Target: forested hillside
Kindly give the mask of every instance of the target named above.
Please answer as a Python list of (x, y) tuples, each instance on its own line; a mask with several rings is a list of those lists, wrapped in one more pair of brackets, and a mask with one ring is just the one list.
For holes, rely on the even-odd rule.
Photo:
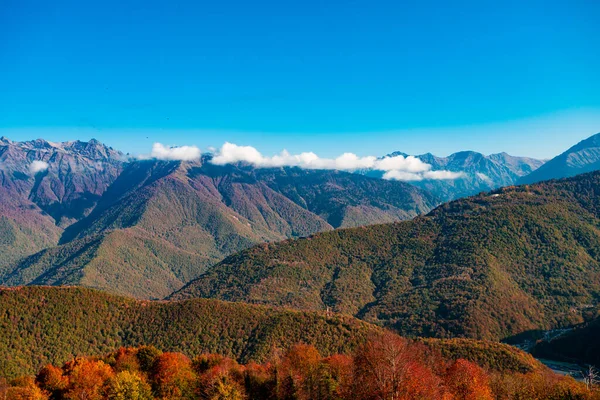
[(149, 302), (116, 296), (85, 288), (51, 287), (20, 287), (0, 290), (0, 376), (13, 376), (33, 373), (47, 363), (62, 363), (77, 355), (99, 355), (117, 347), (151, 344), (165, 351), (180, 351), (192, 356), (211, 351), (242, 361), (254, 360), (261, 361), (272, 351), (273, 346), (284, 349), (295, 343), (313, 344), (325, 355), (348, 352), (364, 341), (368, 333), (380, 329), (350, 317), (280, 309), (203, 299), (179, 302)]
[(411, 336), (464, 337), (499, 339), (532, 329), (542, 329), (582, 322), (584, 311), (598, 302), (600, 291), (600, 173), (596, 172), (568, 179), (527, 186), (511, 187), (442, 205), (428, 215), (411, 221), (327, 232), (303, 239), (260, 245), (228, 258), (173, 295), (173, 299), (205, 297), (293, 307), (306, 310), (322, 310), (327, 308), (395, 328), (402, 334)]

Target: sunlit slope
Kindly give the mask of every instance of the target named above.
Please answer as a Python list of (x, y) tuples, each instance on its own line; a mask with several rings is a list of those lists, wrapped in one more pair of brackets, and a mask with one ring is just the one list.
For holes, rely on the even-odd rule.
[(324, 355), (350, 351), (371, 332), (379, 329), (351, 317), (292, 311), (265, 307), (203, 299), (179, 302), (158, 302), (140, 301), (83, 288), (47, 287), (21, 287), (10, 289), (0, 289), (0, 352), (4, 355), (0, 359), (0, 376), (12, 376), (25, 373), (32, 373), (47, 363), (61, 363), (77, 355), (98, 355), (120, 346), (133, 346), (151, 344), (165, 351), (181, 351), (191, 356), (206, 352), (217, 353), (235, 358), (241, 361), (262, 360), (276, 348), (284, 348), (300, 342), (316, 345)]
[(257, 169), (247, 166), (215, 166), (204, 160), (200, 163), (149, 161), (131, 163), (108, 190), (88, 217), (67, 228), (58, 247), (48, 249), (23, 260), (8, 273), (2, 283), (10, 285), (37, 284), (78, 284), (147, 299), (163, 298), (198, 276), (209, 267), (231, 254), (263, 242), (277, 241), (290, 237), (300, 237), (342, 226), (394, 221), (410, 218), (427, 211), (436, 203), (432, 196), (405, 183), (380, 180), (336, 171), (307, 171), (295, 168)]
[(490, 339), (498, 339), (531, 329), (549, 328), (583, 321), (581, 316), (588, 305), (597, 303), (600, 290), (600, 173), (592, 173), (564, 180), (503, 189), (496, 192), (444, 204), (426, 216), (411, 221), (319, 233), (308, 238), (258, 246), (228, 258), (176, 293), (171, 298), (205, 297), (293, 307), (306, 310), (322, 310), (327, 308), (393, 327), (405, 335), (446, 337), (455, 336)]

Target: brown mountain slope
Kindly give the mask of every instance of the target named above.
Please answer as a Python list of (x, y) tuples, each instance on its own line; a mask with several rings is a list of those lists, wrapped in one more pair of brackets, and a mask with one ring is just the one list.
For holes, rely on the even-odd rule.
[(148, 161), (131, 163), (107, 191), (89, 216), (68, 228), (61, 239), (62, 245), (42, 252), (22, 261), (4, 279), (4, 284), (79, 284), (142, 298), (163, 298), (228, 255), (258, 243), (304, 236), (341, 226), (392, 221), (411, 217), (429, 210), (436, 200), (421, 190), (401, 182), (391, 182), (335, 171), (307, 171), (293, 168), (263, 169), (229, 165), (222, 167), (212, 165), (205, 159), (198, 163)]
[(426, 216), (405, 222), (325, 232), (303, 239), (260, 245), (228, 258), (170, 297), (174, 299), (206, 297), (265, 304), (290, 306), (308, 310), (331, 309), (390, 326), (407, 335), (444, 337), (457, 336), (490, 339), (498, 339), (531, 329), (556, 327), (582, 321), (583, 310), (590, 304), (598, 304), (600, 298), (600, 173), (593, 173), (564, 180), (506, 189), (445, 204)]
[[(124, 159), (121, 153), (110, 148), (93, 139), (88, 142), (77, 141), (60, 143), (52, 143), (41, 139), (25, 142), (13, 142), (5, 138), (0, 138), (0, 162), (2, 166), (2, 179), (3, 187), (7, 187), (34, 203), (52, 217), (59, 226), (65, 227), (87, 215), (107, 188), (121, 172)], [(46, 163), (36, 169), (31, 166), (34, 161)]]
[(87, 215), (108, 186), (114, 181), (122, 169), (122, 154), (94, 140), (87, 142), (78, 141), (61, 143), (51, 143), (40, 139), (26, 142), (15, 142), (0, 137), (0, 278), (7, 270), (9, 266), (21, 258), (51, 246), (56, 245), (65, 227)]

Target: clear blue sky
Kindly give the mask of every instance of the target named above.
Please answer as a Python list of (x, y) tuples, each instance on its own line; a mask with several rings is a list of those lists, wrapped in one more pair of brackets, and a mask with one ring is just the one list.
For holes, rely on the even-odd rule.
[(225, 141), (251, 145), (268, 154), (286, 148), (291, 151), (314, 151), (325, 157), (346, 151), (378, 155), (397, 150), (415, 153), (430, 151), (442, 155), (462, 149), (551, 157), (575, 142), (600, 131), (600, 2), (596, 0), (494, 1), (349, 1), (331, 0), (279, 1), (130, 1), (0, 0), (0, 132), (15, 140), (43, 137), (52, 140), (87, 139), (94, 137), (123, 150), (138, 153), (148, 151), (153, 141), (179, 145), (218, 146)]

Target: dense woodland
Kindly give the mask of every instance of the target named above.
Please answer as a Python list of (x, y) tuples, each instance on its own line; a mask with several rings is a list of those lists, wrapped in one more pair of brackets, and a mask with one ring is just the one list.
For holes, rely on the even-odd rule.
[(207, 351), (234, 358), (240, 362), (265, 360), (274, 345), (284, 348), (299, 342), (315, 345), (323, 355), (349, 352), (365, 340), (366, 336), (379, 328), (348, 316), (288, 310), (203, 299), (178, 302), (158, 302), (142, 301), (116, 296), (85, 288), (45, 287), (24, 287), (0, 290), (0, 376), (13, 377), (24, 374), (31, 374), (46, 363), (60, 364), (77, 355), (100, 355), (122, 346), (137, 346), (150, 343), (165, 351), (181, 351), (192, 357)]
[[(61, 364), (78, 355), (98, 356), (120, 346), (136, 346), (151, 343), (162, 350), (182, 352), (191, 357), (204, 353), (217, 353), (245, 363), (249, 361), (262, 362), (268, 359), (275, 349), (286, 349), (299, 342), (315, 345), (322, 355), (350, 354), (370, 336), (383, 332), (380, 328), (353, 318), (329, 313), (308, 313), (203, 299), (177, 302), (152, 302), (133, 300), (83, 288), (26, 287), (0, 291), (0, 330), (4, 333), (0, 338), (0, 375), (11, 379), (23, 374), (32, 374), (47, 363)], [(422, 339), (421, 344), (451, 359), (463, 358), (494, 370), (527, 373), (539, 369), (539, 364), (531, 356), (509, 345), (465, 339)]]
[(264, 363), (238, 364), (235, 360), (215, 354), (201, 354), (191, 359), (182, 353), (163, 352), (154, 347), (121, 348), (109, 354), (98, 357), (78, 357), (68, 361), (61, 366), (47, 365), (40, 369), (35, 377), (24, 377), (0, 381), (0, 395), (4, 400), (81, 399), (149, 400), (153, 399), (270, 400), (284, 399), (313, 400), (356, 400), (471, 399), (475, 400), (500, 399), (600, 399), (600, 391), (577, 382), (572, 378), (559, 376), (542, 367), (528, 372), (502, 371), (482, 367), (473, 362), (461, 358), (449, 359), (421, 344), (409, 341), (390, 333), (382, 333), (371, 337), (350, 355), (336, 354), (324, 358), (313, 345), (297, 344), (284, 351), (274, 351)]
[(426, 216), (404, 222), (324, 232), (307, 238), (257, 246), (227, 258), (170, 298), (204, 297), (263, 304), (288, 306), (306, 310), (330, 309), (394, 328), (405, 336), (466, 337), (497, 340), (533, 329), (549, 329), (583, 322), (597, 316), (600, 291), (600, 173), (596, 172), (567, 179), (526, 186), (504, 188), (494, 192), (444, 204)]

